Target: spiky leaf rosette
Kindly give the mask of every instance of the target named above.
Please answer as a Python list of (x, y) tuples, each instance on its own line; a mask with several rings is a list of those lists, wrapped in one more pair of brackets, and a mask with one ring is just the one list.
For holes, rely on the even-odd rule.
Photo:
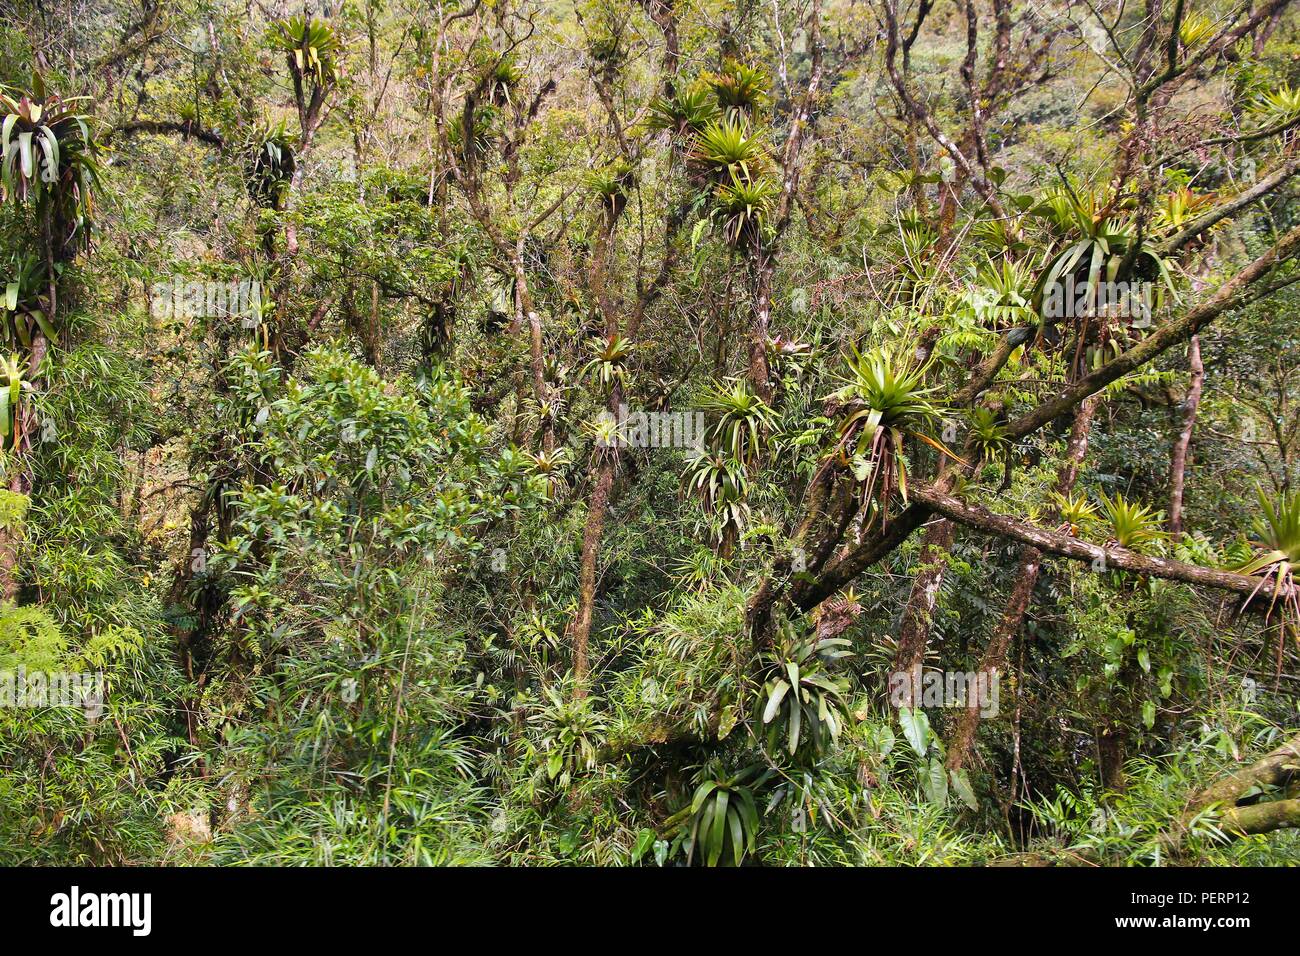
[(934, 360), (920, 361), (904, 349), (876, 349), (864, 355), (853, 347), (847, 363), (847, 375), (841, 377), (845, 384), (831, 395), (831, 399), (844, 405), (844, 415), (840, 423), (837, 450), (842, 461), (851, 467), (855, 478), (863, 484), (862, 498), (864, 505), (875, 499), (880, 510), (884, 511), (895, 489), (907, 500), (907, 476), (904, 455), (906, 437), (914, 437), (954, 460), (961, 460), (943, 445), (919, 430), (939, 418), (940, 407), (931, 397), (937, 389), (924, 383)]
[(51, 214), (59, 245), (55, 256), (61, 260), (75, 237), (86, 237), (99, 177), (95, 158), (100, 148), (91, 131), (91, 118), (78, 109), (91, 101), (89, 97), (62, 98), (54, 94), (47, 95), (41, 78), (35, 77), (30, 93), (0, 87), (0, 194), (5, 202), (30, 203)]
[(1275, 501), (1271, 500), (1260, 487), (1256, 490), (1261, 513), (1254, 521), (1252, 546), (1264, 552), (1237, 569), (1242, 574), (1262, 574), (1261, 586), (1270, 579), (1274, 581), (1273, 597), (1270, 607), (1270, 614), (1281, 596), (1285, 615), (1293, 631), (1300, 641), (1300, 632), (1296, 629), (1300, 620), (1300, 597), (1297, 593), (1295, 569), (1300, 560), (1300, 493), (1290, 493)]

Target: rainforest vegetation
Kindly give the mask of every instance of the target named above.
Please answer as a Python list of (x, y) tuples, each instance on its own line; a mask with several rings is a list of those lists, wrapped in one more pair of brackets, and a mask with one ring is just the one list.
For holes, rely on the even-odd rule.
[(1300, 8), (1289, 0), (245, 0), (0, 0), (0, 863), (84, 865), (1285, 865), (1300, 856)]

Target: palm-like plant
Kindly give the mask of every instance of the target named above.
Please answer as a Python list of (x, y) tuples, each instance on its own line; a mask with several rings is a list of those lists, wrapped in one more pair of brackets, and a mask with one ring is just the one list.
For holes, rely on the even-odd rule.
[(1261, 585), (1271, 578), (1274, 582), (1273, 600), (1270, 606), (1270, 614), (1280, 595), (1284, 595), (1284, 606), (1293, 625), (1300, 620), (1300, 599), (1294, 574), (1296, 565), (1300, 563), (1300, 493), (1293, 493), (1283, 496), (1275, 502), (1269, 499), (1261, 488), (1256, 488), (1261, 514), (1255, 518), (1252, 529), (1254, 534), (1251, 544), (1264, 552), (1237, 569), (1244, 574), (1263, 574)]
[(716, 588), (720, 582), (726, 581), (727, 561), (710, 548), (694, 548), (687, 554), (674, 562), (672, 572), (678, 586), (692, 593), (701, 594)]
[(1248, 109), (1260, 120), (1261, 128), (1269, 128), (1276, 125), (1288, 123), (1300, 116), (1300, 89), (1294, 88), (1289, 84), (1284, 83), (1276, 89), (1260, 93), (1252, 101)]
[(759, 132), (751, 132), (747, 123), (737, 117), (725, 117), (721, 120), (710, 123), (696, 136), (690, 158), (720, 185), (734, 180), (751, 181), (763, 174), (769, 164), (769, 152)]
[(855, 478), (863, 484), (863, 503), (877, 497), (883, 510), (896, 487), (906, 501), (906, 463), (903, 456), (905, 437), (914, 437), (930, 445), (943, 454), (956, 459), (952, 452), (919, 430), (939, 417), (940, 408), (930, 397), (937, 389), (923, 383), (933, 361), (920, 362), (904, 350), (877, 349), (864, 355), (853, 347), (847, 366), (846, 384), (832, 394), (831, 398), (845, 405), (845, 414), (839, 427), (838, 450), (842, 460), (853, 468)]
[(759, 457), (763, 437), (772, 427), (775, 421), (775, 413), (752, 389), (747, 379), (739, 379), (727, 384), (715, 382), (701, 402), (702, 409), (720, 415), (709, 435), (710, 442), (721, 448), (742, 466), (748, 467)]
[(448, 146), (458, 155), (464, 158), (478, 157), (488, 152), (492, 144), (493, 126), (499, 113), (498, 107), (485, 103), (473, 112), (471, 133), (466, 143), (464, 123), (459, 121), (449, 124), (447, 131)]
[(851, 655), (849, 640), (836, 637), (819, 638), (815, 635), (802, 639), (793, 625), (785, 620), (781, 629), (779, 648), (770, 661), (770, 675), (759, 694), (769, 750), (776, 751), (783, 748), (793, 757), (803, 746), (818, 755), (837, 742), (847, 711), (848, 682), (827, 673), (829, 667), (836, 661)]
[(749, 486), (744, 466), (734, 458), (718, 452), (697, 455), (689, 463), (685, 480), (685, 490), (699, 499), (702, 505), (711, 515), (716, 525), (717, 541), (724, 555), (729, 555), (749, 521), (749, 509), (747, 501)]
[(698, 86), (680, 91), (670, 98), (658, 97), (650, 104), (650, 115), (647, 122), (649, 128), (656, 130), (667, 130), (681, 140), (696, 135), (718, 119), (719, 111), (709, 89)]
[(11, 448), (17, 441), (16, 427), (23, 383), (22, 365), (17, 355), (12, 355), (0, 367), (0, 404), (0, 446)]
[(592, 461), (617, 461), (625, 438), (618, 419), (607, 410), (584, 422), (583, 430), (594, 442)]
[(57, 335), (47, 317), (48, 305), (48, 271), (43, 257), (31, 251), (13, 254), (4, 273), (0, 275), (0, 285), (3, 289), (3, 295), (0, 299), (0, 331), (9, 346), (30, 347), (34, 333), (38, 328), (50, 341), (57, 343)]
[(695, 862), (697, 849), (701, 863), (711, 868), (725, 862), (738, 866), (755, 847), (759, 821), (755, 792), (772, 774), (756, 763), (734, 773), (727, 773), (716, 759), (703, 767), (691, 802), (669, 818), (666, 823), (679, 829), (671, 847), (673, 851), (684, 850), (688, 864)]
[(250, 197), (256, 205), (271, 209), (281, 209), (296, 167), (295, 150), (295, 140), (286, 132), (283, 122), (255, 133), (252, 138), (245, 163), (245, 183)]
[(319, 86), (331, 85), (339, 78), (337, 56), (342, 47), (334, 29), (324, 21), (299, 15), (275, 22), (269, 31), (268, 38), (271, 47), (285, 52), (297, 75), (312, 77)]
[(1168, 262), (1153, 250), (1142, 245), (1133, 223), (1107, 216), (1105, 203), (1097, 192), (1086, 192), (1081, 196), (1073, 190), (1056, 189), (1034, 210), (1055, 226), (1067, 244), (1053, 259), (1043, 274), (1037, 292), (1038, 301), (1067, 276), (1073, 276), (1078, 288), (1090, 290), (1090, 313), (1096, 314), (1101, 281), (1114, 282), (1120, 278), (1119, 272), (1135, 242), (1140, 244), (1130, 259), (1134, 275), (1145, 269), (1164, 283), (1170, 292), (1175, 292)]
[(738, 178), (733, 172), (731, 182), (719, 185), (714, 198), (714, 217), (720, 220), (725, 241), (733, 248), (757, 249), (761, 244), (763, 229), (770, 215), (772, 204), (779, 192), (777, 184), (768, 176), (761, 176), (754, 180)]
[(554, 499), (567, 487), (567, 480), (564, 473), (564, 469), (571, 461), (567, 450), (562, 448), (549, 453), (543, 451), (535, 455), (529, 455), (534, 470), (546, 483), (547, 497)]
[(987, 261), (975, 274), (973, 291), (970, 298), (972, 311), (982, 324), (992, 329), (1003, 329), (1037, 324), (1038, 315), (1033, 305), (1035, 279), (1028, 263), (1003, 257), (997, 261)]
[(485, 79), (486, 93), (488, 101), (498, 106), (506, 105), (510, 103), (512, 93), (526, 74), (513, 53), (503, 57), (495, 58)]
[(813, 344), (779, 335), (768, 337), (765, 345), (768, 356), (773, 360), (800, 363), (810, 357), (813, 351)]
[(1072, 493), (1066, 494), (1054, 493), (1053, 500), (1061, 520), (1061, 529), (1072, 535), (1077, 536), (1081, 529), (1091, 526), (1098, 518), (1098, 508), (1085, 496)]
[(530, 749), (543, 759), (546, 779), (558, 782), (559, 787), (567, 787), (575, 774), (595, 768), (600, 740), (608, 724), (595, 708), (601, 699), (594, 696), (579, 698), (568, 697), (553, 687), (545, 689), (546, 703), (527, 719), (537, 729), (537, 739)]
[(538, 402), (530, 402), (530, 407), (535, 408), (535, 415), (538, 427), (544, 430), (548, 427), (553, 427), (565, 408), (566, 402), (560, 393), (561, 389), (557, 387), (556, 391), (549, 393), (547, 397)]
[(728, 61), (718, 73), (707, 76), (705, 80), (713, 92), (719, 108), (729, 113), (745, 113), (754, 111), (765, 100), (768, 83), (767, 77), (761, 69), (741, 63), (733, 59)]
[[(514, 635), (530, 651), (548, 655), (560, 650), (562, 635), (543, 614), (533, 610), (514, 627)], [(554, 722), (555, 713), (549, 713), (546, 719)], [(570, 729), (577, 727), (581, 729), (580, 725), (570, 722)], [(583, 749), (580, 742), (577, 749), (580, 753)]]
[(1199, 194), (1184, 186), (1163, 195), (1156, 206), (1153, 222), (1153, 233), (1161, 236), (1173, 234), (1190, 222), (1213, 202), (1213, 195)]
[(748, 493), (748, 482), (744, 466), (734, 458), (718, 452), (711, 452), (697, 455), (689, 462), (684, 484), (687, 492), (698, 498), (705, 508), (713, 510), (730, 501), (744, 500)]
[(970, 231), (971, 238), (998, 253), (1021, 253), (1030, 247), (1024, 238), (1019, 218), (999, 218), (983, 220), (973, 225)]
[(1113, 498), (1103, 493), (1099, 494), (1102, 514), (1109, 525), (1110, 539), (1113, 543), (1125, 549), (1140, 553), (1165, 539), (1168, 534), (1161, 529), (1164, 514), (1138, 502), (1130, 502), (1118, 493)]
[(969, 412), (970, 424), (970, 440), (979, 453), (980, 458), (987, 461), (1000, 461), (1011, 447), (1010, 433), (1005, 423), (999, 420), (998, 414), (992, 409), (981, 406), (973, 409)]
[(621, 212), (627, 201), (628, 192), (635, 182), (635, 172), (626, 160), (620, 159), (604, 169), (592, 173), (589, 178), (590, 186), (600, 199), (603, 207), (615, 216)]
[(750, 522), (751, 510), (746, 500), (741, 498), (722, 501), (717, 507), (714, 513), (717, 546), (722, 557), (730, 557), (736, 545)]
[(62, 98), (53, 94), (47, 95), (40, 76), (34, 78), (32, 92), (26, 93), (0, 87), (0, 196), (4, 201), (33, 202), (51, 212), (61, 246), (68, 244), (78, 232), (85, 237), (88, 219), (93, 209), (93, 194), (98, 182), (98, 169), (95, 159), (99, 147), (90, 130), (91, 119), (77, 110), (79, 105), (89, 101), (89, 97)]
[(594, 357), (585, 364), (580, 374), (585, 378), (591, 378), (607, 391), (617, 384), (625, 384), (627, 371), (627, 362), (634, 350), (633, 344), (620, 335), (612, 335), (602, 339), (596, 338), (591, 341), (590, 349)]
[(765, 343), (765, 350), (769, 364), (776, 374), (778, 384), (783, 386), (795, 382), (803, 377), (808, 363), (813, 356), (814, 348), (813, 344), (780, 335), (768, 337)]
[(1215, 34), (1217, 27), (1215, 20), (1200, 11), (1187, 11), (1183, 16), (1179, 26), (1179, 40), (1184, 47), (1191, 48), (1198, 46)]

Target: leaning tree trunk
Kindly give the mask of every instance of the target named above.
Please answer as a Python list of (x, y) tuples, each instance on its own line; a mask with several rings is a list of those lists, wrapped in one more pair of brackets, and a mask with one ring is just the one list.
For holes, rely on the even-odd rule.
[[(600, 460), (596, 482), (589, 505), (581, 556), (579, 605), (573, 624), (573, 666), (575, 681), (574, 697), (586, 697), (589, 666), (588, 645), (594, 610), (597, 566), (604, 525), (618, 463), (618, 456), (623, 437), (621, 432), (616, 432), (613, 447), (596, 450)], [(621, 332), (619, 312), (609, 297), (607, 271), (615, 229), (622, 207), (616, 210), (607, 210), (604, 230), (593, 256), (589, 277), (589, 288), (604, 318), (606, 334), (611, 341)], [(610, 391), (608, 408), (615, 421), (619, 421), (624, 395), (621, 385), (616, 381)]]
[(582, 547), (581, 557), (579, 607), (574, 623), (572, 639), (575, 686), (574, 697), (579, 698), (587, 696), (587, 678), (589, 671), (589, 640), (595, 599), (597, 564), (605, 519), (614, 479), (615, 465), (615, 449), (608, 449), (600, 464), (595, 487), (589, 506)]
[[(1022, 549), (1017, 573), (1002, 617), (981, 658), (979, 672), (990, 675), (990, 686), (994, 674), (1000, 676), (1005, 665), (1011, 642), (1020, 629), (1039, 575), (1043, 553), (1030, 545)], [(973, 751), (982, 703), (972, 696), (958, 717), (953, 735), (948, 746), (947, 765), (950, 770), (959, 770), (965, 767)]]
[[(927, 526), (922, 538), (919, 565), (900, 626), (898, 646), (895, 661), (895, 671), (900, 674), (919, 674), (925, 660), (932, 618), (947, 567), (947, 556), (955, 537), (956, 525), (948, 519), (941, 519)], [(914, 692), (920, 681), (911, 679), (901, 682), (904, 689), (901, 699), (893, 702), (899, 706), (914, 707), (917, 703), (914, 699)]]
[(1169, 518), (1170, 531), (1177, 536), (1182, 530), (1182, 520), (1185, 474), (1190, 443), (1198, 412), (1203, 387), (1204, 369), (1200, 351), (1199, 336), (1192, 336), (1189, 343), (1189, 353), (1190, 381), (1188, 393), (1183, 404), (1183, 421), (1181, 430), (1172, 450), (1170, 478), (1171, 492)]
[(517, 331), (526, 319), (528, 326), (528, 339), (534, 396), (541, 419), (541, 450), (548, 455), (554, 451), (554, 424), (552, 415), (547, 409), (548, 390), (545, 379), (544, 340), (540, 316), (534, 306), (524, 266), (525, 237), (521, 235), (516, 244), (512, 265), (515, 282), (515, 316), (512, 331)]
[[(979, 668), (981, 673), (1000, 676), (1005, 666), (1011, 642), (1020, 631), (1041, 569), (1042, 551), (1028, 544), (1022, 550), (1016, 577), (1012, 586), (1003, 615), (982, 656)], [(1076, 413), (1062, 466), (1058, 474), (1057, 491), (1064, 496), (1071, 493), (1086, 451), (1097, 400), (1093, 398), (1081, 404)], [(973, 751), (982, 702), (972, 697), (960, 715), (948, 747), (947, 765), (950, 769), (959, 770), (966, 766)]]
[(750, 256), (751, 320), (748, 370), (755, 392), (764, 402), (770, 403), (772, 398), (767, 350), (770, 320), (773, 265), (770, 253), (764, 252), (755, 239), (755, 247)]
[[(1265, 833), (1280, 829), (1300, 828), (1300, 736), (1295, 736), (1251, 765), (1224, 776), (1192, 797), (1185, 811), (1162, 839), (1170, 853), (1178, 853), (1184, 837), (1196, 817), (1204, 811), (1217, 806), (1219, 812), (1218, 827), (1227, 835), (1233, 837)], [(1281, 798), (1244, 804), (1240, 801), (1252, 798), (1260, 788), (1281, 788)]]

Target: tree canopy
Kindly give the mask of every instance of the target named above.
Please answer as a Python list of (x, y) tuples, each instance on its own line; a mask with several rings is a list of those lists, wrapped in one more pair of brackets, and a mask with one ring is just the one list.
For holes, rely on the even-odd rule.
[(6, 0), (0, 63), (0, 862), (28, 864), (555, 864), (636, 865), (1283, 864), (1297, 859), (1300, 795), (1300, 21), (1291, 1), (883, 0)]

